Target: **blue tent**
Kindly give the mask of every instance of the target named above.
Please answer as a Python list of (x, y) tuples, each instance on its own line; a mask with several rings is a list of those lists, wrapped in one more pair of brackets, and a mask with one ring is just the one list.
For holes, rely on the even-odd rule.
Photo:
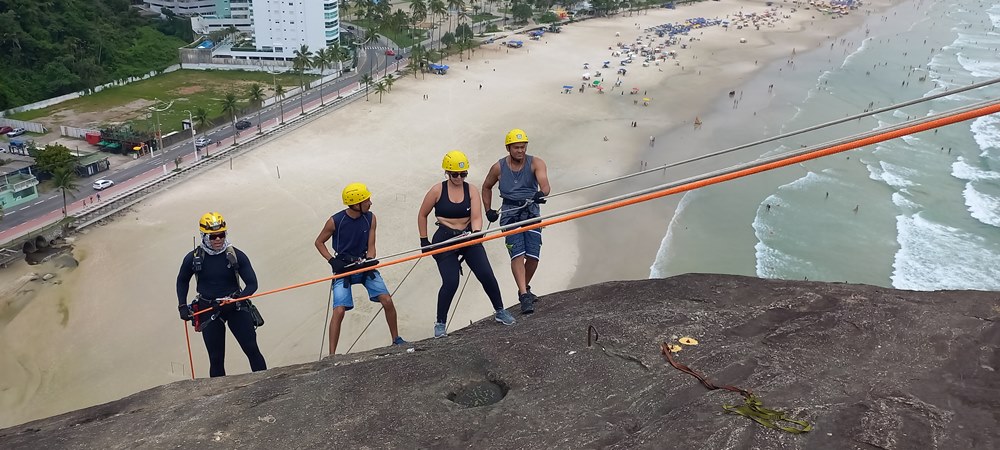
[(432, 63), (431, 62), (428, 66), (432, 72), (437, 74), (442, 75), (446, 74), (448, 69), (449, 69), (449, 66)]

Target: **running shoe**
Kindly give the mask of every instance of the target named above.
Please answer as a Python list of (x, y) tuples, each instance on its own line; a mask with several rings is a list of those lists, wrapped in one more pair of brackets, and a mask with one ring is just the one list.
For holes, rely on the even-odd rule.
[(520, 309), (522, 314), (532, 314), (534, 311), (534, 305), (533, 307), (534, 300), (534, 296), (527, 292), (519, 295)]
[(445, 337), (447, 336), (446, 329), (446, 325), (443, 323), (435, 323), (434, 326), (434, 338), (438, 338)]
[(408, 344), (408, 342), (404, 340), (401, 336), (397, 336), (393, 341), (392, 345), (404, 345)]
[(505, 325), (512, 325), (517, 322), (510, 313), (504, 309), (496, 310), (495, 317), (496, 322), (501, 323)]

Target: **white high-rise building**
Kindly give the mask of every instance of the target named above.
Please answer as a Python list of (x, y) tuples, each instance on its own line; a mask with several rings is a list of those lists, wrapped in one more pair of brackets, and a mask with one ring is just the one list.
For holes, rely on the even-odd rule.
[(339, 6), (337, 0), (252, 0), (252, 14), (255, 46), (259, 51), (268, 52), (289, 56), (303, 45), (307, 45), (313, 52), (336, 42), (339, 37)]

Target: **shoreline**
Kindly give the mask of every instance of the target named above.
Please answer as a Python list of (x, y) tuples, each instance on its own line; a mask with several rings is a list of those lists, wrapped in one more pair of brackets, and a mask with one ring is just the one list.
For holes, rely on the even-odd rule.
[[(0, 402), (8, 413), (0, 417), (0, 427), (110, 400), (156, 385), (188, 378), (186, 350), (175, 310), (174, 277), (182, 255), (190, 248), (197, 218), (207, 210), (219, 211), (228, 219), (236, 246), (247, 252), (257, 271), (262, 291), (328, 275), (328, 268), (311, 244), (327, 216), (341, 209), (339, 190), (349, 182), (365, 181), (373, 192), (373, 209), (379, 220), (378, 247), (382, 255), (417, 244), (414, 216), (425, 190), (441, 180), (440, 157), (449, 150), (464, 150), (472, 162), (469, 181), (479, 187), (490, 164), (505, 155), (502, 136), (511, 128), (524, 128), (530, 137), (529, 153), (544, 158), (555, 192), (637, 171), (639, 160), (652, 160), (647, 137), (689, 127), (695, 111), (705, 111), (717, 97), (704, 92), (724, 93), (753, 75), (752, 62), (733, 63), (757, 47), (757, 39), (771, 31), (740, 32), (704, 29), (704, 38), (678, 57), (685, 66), (630, 66), (622, 88), (639, 87), (653, 98), (649, 108), (627, 101), (635, 98), (613, 89), (601, 96), (591, 89), (584, 93), (562, 94), (557, 87), (580, 82), (581, 63), (608, 60), (606, 48), (643, 31), (629, 30), (628, 21), (651, 25), (700, 16), (717, 17), (712, 1), (644, 14), (583, 21), (544, 41), (525, 41), (525, 49), (512, 50), (488, 46), (478, 50), (472, 60), (452, 60), (448, 76), (410, 74), (383, 97), (373, 92), (368, 101), (356, 101), (235, 160), (232, 169), (222, 166), (146, 200), (109, 224), (87, 230), (76, 238), (75, 254), (81, 266), (60, 271), (59, 284), (32, 286), (30, 297), (0, 331), (19, 345), (5, 354), (9, 362), (0, 367)], [(544, 294), (612, 279), (646, 278), (673, 207), (669, 198), (583, 219), (545, 231), (542, 262), (532, 290)], [(256, 303), (268, 324), (259, 331), (259, 342), (271, 367), (314, 360), (318, 354), (329, 290), (327, 282), (277, 294)], [(410, 341), (431, 336), (436, 292), (441, 283), (433, 263), (408, 263), (381, 271), (400, 311), (400, 334)], [(490, 313), (489, 303), (475, 279), (463, 291), (450, 331)], [(346, 316), (340, 340), (344, 351), (373, 317), (378, 308), (355, 289), (356, 309)], [(551, 200), (543, 213), (634, 190), (644, 178)], [(507, 254), (501, 243), (486, 244), (506, 305), (516, 304)], [(384, 319), (379, 315), (355, 347), (355, 352), (389, 344)], [(249, 369), (233, 340), (226, 363), (229, 374), (243, 373)], [(197, 375), (204, 376), (208, 360), (196, 334), (192, 345)], [(798, 40), (807, 19), (794, 16), (781, 26), (800, 25), (787, 33)], [(702, 149), (671, 150), (669, 162), (700, 154)], [(744, 0), (726, 7), (764, 10), (764, 2)], [(784, 49), (759, 38), (777, 59)], [(689, 64), (717, 69), (701, 76)], [(668, 148), (667, 139), (658, 138), (654, 150)], [(666, 174), (671, 177), (693, 172), (693, 167)], [(735, 39), (746, 35), (750, 42), (741, 48)], [(95, 348), (110, 348), (113, 352), (94, 352)], [(537, 312), (544, 314), (544, 297)]]
[[(638, 161), (633, 161), (634, 171), (639, 171), (639, 161), (645, 161), (647, 169), (694, 157), (707, 152), (720, 150), (724, 147), (693, 150), (670, 147), (671, 155), (658, 154), (659, 142), (676, 143), (682, 147), (690, 143), (699, 143), (706, 139), (696, 133), (711, 133), (710, 126), (695, 127), (691, 124), (697, 116), (705, 123), (716, 121), (730, 123), (738, 122), (729, 116), (734, 114), (727, 92), (731, 90), (737, 92), (739, 101), (743, 102), (743, 94), (763, 87), (750, 85), (771, 67), (779, 65), (782, 57), (821, 50), (827, 42), (835, 41), (865, 25), (869, 16), (880, 14), (907, 1), (878, 1), (869, 3), (852, 14), (832, 21), (827, 17), (813, 21), (820, 25), (806, 29), (806, 21), (799, 22), (799, 30), (778, 31), (764, 35), (768, 43), (758, 50), (757, 63), (747, 67), (748, 60), (740, 60), (743, 71), (733, 76), (732, 83), (716, 89), (718, 96), (706, 96), (699, 101), (686, 104), (686, 117), (679, 123), (673, 123), (655, 133), (656, 146), (642, 152)], [(601, 261), (608, 254), (620, 253), (631, 255), (611, 267), (597, 264), (583, 265), (573, 278), (573, 287), (613, 280), (649, 278), (662, 241), (683, 194), (665, 197), (629, 207), (629, 214), (618, 211), (603, 214), (578, 221), (581, 239), (579, 247), (584, 255), (582, 260)], [(653, 173), (624, 181), (625, 189), (606, 190), (604, 195), (592, 194), (585, 197), (580, 203), (587, 203), (645, 188), (754, 159), (758, 156), (737, 153), (668, 169), (661, 175)], [(630, 229), (628, 236), (615, 237), (605, 240), (590, 239), (585, 236), (606, 236), (608, 230), (623, 222), (630, 223), (637, 218), (648, 225)], [(714, 45), (708, 50), (714, 57), (707, 67), (718, 70), (725, 68), (720, 63), (727, 50)], [(784, 39), (782, 44), (776, 43), (778, 33), (795, 34), (794, 45), (789, 43), (792, 39)], [(707, 61), (699, 56), (699, 62)], [(672, 80), (663, 80), (664, 85)]]

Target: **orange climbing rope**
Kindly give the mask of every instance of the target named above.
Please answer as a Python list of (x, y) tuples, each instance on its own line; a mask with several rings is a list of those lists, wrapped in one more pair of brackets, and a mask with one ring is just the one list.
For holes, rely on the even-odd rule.
[[(864, 137), (803, 150), (790, 155), (773, 158), (727, 170), (717, 174), (678, 183), (666, 185), (653, 191), (544, 220), (540, 219), (534, 223), (508, 229), (491, 236), (483, 236), (444, 247), (396, 259), (360, 269), (291, 285), (221, 302), (219, 306), (251, 298), (260, 297), (353, 275), (359, 273), (386, 267), (527, 231), (557, 224), (655, 199), (720, 183), (770, 170), (788, 166), (916, 133), (1000, 112), (1000, 100), (990, 100), (937, 115), (915, 120), (891, 127), (883, 131), (876, 130), (869, 133)], [(215, 308), (208, 308), (194, 313), (198, 316)]]

